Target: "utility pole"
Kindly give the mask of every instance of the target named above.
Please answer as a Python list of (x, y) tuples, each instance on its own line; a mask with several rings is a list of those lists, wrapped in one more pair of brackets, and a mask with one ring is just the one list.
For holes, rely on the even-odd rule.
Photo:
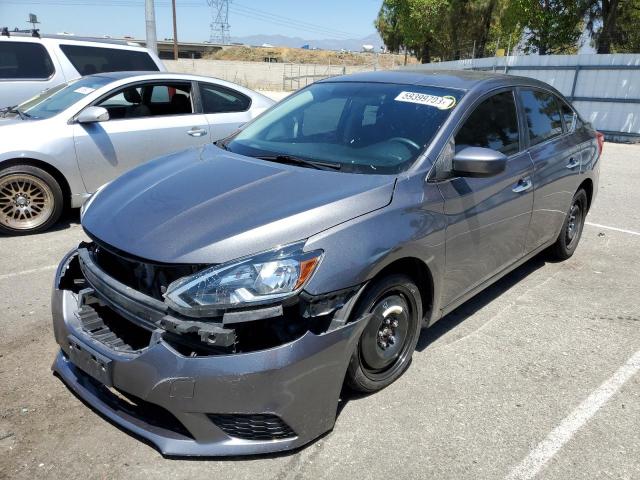
[(156, 55), (158, 51), (157, 47), (156, 24), (155, 19), (155, 15), (154, 0), (145, 0), (145, 10), (146, 32), (146, 47), (153, 51)]
[(178, 60), (179, 57), (178, 52), (178, 44), (177, 31), (176, 8), (176, 0), (172, 0), (173, 23), (173, 44), (174, 60)]

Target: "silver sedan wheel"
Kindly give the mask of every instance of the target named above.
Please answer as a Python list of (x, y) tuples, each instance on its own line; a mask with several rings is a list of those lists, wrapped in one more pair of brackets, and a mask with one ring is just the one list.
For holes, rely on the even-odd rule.
[(51, 216), (54, 210), (54, 193), (47, 183), (35, 176), (21, 173), (16, 173), (0, 178), (0, 223), (9, 228), (17, 230), (30, 230), (38, 227), (45, 223)]

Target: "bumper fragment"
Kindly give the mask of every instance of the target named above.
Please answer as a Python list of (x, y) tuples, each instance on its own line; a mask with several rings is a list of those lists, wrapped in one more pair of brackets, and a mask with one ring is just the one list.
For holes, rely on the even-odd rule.
[[(184, 356), (163, 340), (161, 335), (153, 335), (151, 344), (146, 348), (133, 352), (115, 350), (87, 335), (75, 313), (78, 307), (77, 295), (67, 290), (54, 289), (52, 310), (56, 339), (62, 348), (51, 367), (76, 394), (99, 412), (118, 425), (155, 445), (163, 454), (181, 456), (199, 455), (208, 456), (257, 454), (287, 450), (302, 446), (333, 427), (340, 393), (349, 359), (368, 318), (363, 318), (323, 334), (308, 332), (295, 341), (270, 349), (245, 353), (191, 357)], [(73, 363), (74, 355), (69, 348), (84, 348), (109, 367), (109, 382), (87, 368)]]

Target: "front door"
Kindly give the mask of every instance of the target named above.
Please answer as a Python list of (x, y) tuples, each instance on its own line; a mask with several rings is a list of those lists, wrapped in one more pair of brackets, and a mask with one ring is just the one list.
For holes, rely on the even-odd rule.
[(480, 103), (465, 121), (454, 137), (456, 151), (468, 146), (476, 146), (495, 149), (509, 156), (505, 171), (495, 176), (486, 178), (469, 178), (457, 177), (442, 181), (438, 185), (444, 200), (444, 212), (447, 219), (445, 269), (442, 304), (445, 307), (523, 256), (526, 237), (531, 215), (533, 200), (532, 162), (528, 153), (522, 150), (514, 91), (509, 90), (494, 94)]
[(74, 124), (74, 139), (80, 170), (88, 192), (92, 192), (102, 185), (132, 168), (148, 160), (209, 142), (209, 127), (204, 114), (194, 113), (190, 82), (154, 82), (120, 89), (96, 104), (107, 109), (110, 115), (110, 120), (102, 122), (89, 124)]

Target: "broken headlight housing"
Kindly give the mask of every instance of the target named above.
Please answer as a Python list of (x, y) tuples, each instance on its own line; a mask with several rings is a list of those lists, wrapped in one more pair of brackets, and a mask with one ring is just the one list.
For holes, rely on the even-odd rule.
[(303, 252), (304, 243), (298, 243), (251, 257), (211, 267), (190, 276), (182, 278), (170, 284), (164, 296), (166, 303), (173, 309), (186, 315), (200, 317), (216, 315), (226, 309), (273, 303), (297, 294), (311, 277), (322, 257), (322, 251)]

